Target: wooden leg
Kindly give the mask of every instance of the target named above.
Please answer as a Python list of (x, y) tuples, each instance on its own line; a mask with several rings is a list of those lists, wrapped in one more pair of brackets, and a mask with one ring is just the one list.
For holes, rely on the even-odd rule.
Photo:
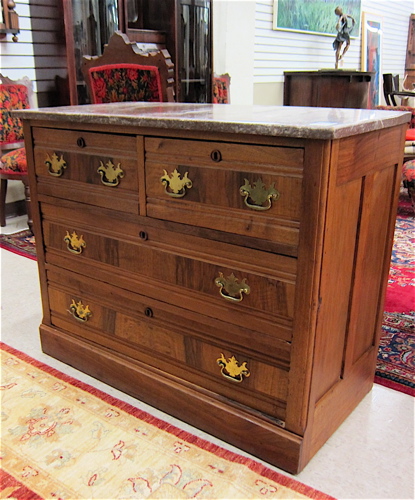
[(8, 181), (6, 180), (8, 179), (1, 179), (0, 188), (0, 223), (1, 227), (6, 227), (5, 206), (6, 202), (7, 186)]
[(33, 223), (31, 205), (31, 200), (29, 184), (27, 179), (26, 179), (22, 182), (24, 183), (25, 197), (26, 207), (28, 218), (28, 224), (29, 228), (33, 235)]

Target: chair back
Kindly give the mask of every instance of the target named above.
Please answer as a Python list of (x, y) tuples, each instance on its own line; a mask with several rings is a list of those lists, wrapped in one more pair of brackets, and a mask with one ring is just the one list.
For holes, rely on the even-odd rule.
[(19, 118), (12, 116), (11, 111), (30, 108), (30, 80), (26, 78), (20, 81), (13, 81), (6, 77), (0, 74), (1, 83), (0, 84), (0, 113), (1, 117), (0, 130), (0, 145), (2, 148), (6, 145), (11, 147), (24, 140), (22, 123)]
[(230, 103), (230, 77), (228, 73), (220, 75), (214, 74), (212, 81), (212, 103), (225, 104)]
[(383, 74), (383, 88), (385, 100), (387, 105), (391, 106), (396, 106), (396, 103), (394, 93), (399, 91), (399, 75)]
[(129, 40), (125, 34), (116, 31), (111, 37), (103, 52), (102, 56), (83, 56), (82, 71), (92, 103), (96, 104), (101, 103), (135, 101), (160, 102), (174, 101), (174, 66), (166, 49), (150, 53), (140, 53), (136, 43)]

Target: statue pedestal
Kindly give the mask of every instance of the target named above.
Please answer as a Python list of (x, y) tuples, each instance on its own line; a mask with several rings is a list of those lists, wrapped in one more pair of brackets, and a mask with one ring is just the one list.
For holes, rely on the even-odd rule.
[(312, 71), (284, 72), (284, 105), (297, 106), (329, 107), (346, 108), (368, 108), (369, 98), (369, 84), (376, 73), (370, 72), (364, 72), (347, 69), (323, 69), (325, 70)]

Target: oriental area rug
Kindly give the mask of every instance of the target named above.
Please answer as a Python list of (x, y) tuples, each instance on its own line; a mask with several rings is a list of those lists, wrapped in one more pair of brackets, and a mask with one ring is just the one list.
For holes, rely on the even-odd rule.
[(415, 396), (415, 241), (415, 214), (406, 190), (402, 190), (399, 203), (389, 277), (384, 308), (384, 315), (375, 376), (375, 383)]
[(0, 483), (0, 498), (10, 498), (22, 500), (51, 499), (180, 499), (184, 498), (213, 499), (331, 499), (333, 498), (252, 460), (219, 447), (62, 373), (4, 344), (0, 344), (1, 350), (2, 437)]
[(36, 260), (35, 238), (30, 230), (25, 230), (10, 234), (0, 234), (0, 247), (22, 256), (35, 260)]

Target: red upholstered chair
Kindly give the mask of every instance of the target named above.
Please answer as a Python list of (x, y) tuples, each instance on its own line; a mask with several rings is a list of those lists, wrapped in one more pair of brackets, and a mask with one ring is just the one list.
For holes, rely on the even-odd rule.
[(402, 169), (402, 178), (404, 187), (407, 188), (412, 204), (415, 210), (415, 108), (408, 106), (376, 106), (376, 109), (391, 110), (395, 111), (399, 110), (404, 111), (408, 111), (412, 113), (412, 115), (408, 130), (406, 132), (406, 139), (404, 155), (404, 163)]
[(230, 102), (230, 78), (229, 74), (225, 74), (221, 75), (214, 75), (212, 82), (212, 103), (226, 104)]
[(101, 56), (83, 56), (82, 72), (87, 85), (89, 95), (92, 103), (96, 104), (103, 103), (133, 101), (160, 102), (174, 102), (174, 66), (166, 49), (150, 53), (140, 53), (136, 43), (130, 42), (126, 35), (120, 32), (116, 31), (111, 37)]
[(28, 225), (32, 231), (32, 222), (30, 204), (30, 195), (27, 172), (27, 166), (22, 125), (20, 119), (12, 116), (11, 111), (13, 110), (26, 109), (30, 107), (30, 100), (32, 89), (30, 80), (26, 77), (19, 81), (13, 81), (0, 74), (0, 112), (1, 116), (0, 133), (0, 221), (1, 227), (6, 226), (5, 208), (8, 180), (18, 180), (22, 181), (25, 187), (25, 198), (28, 217)]

